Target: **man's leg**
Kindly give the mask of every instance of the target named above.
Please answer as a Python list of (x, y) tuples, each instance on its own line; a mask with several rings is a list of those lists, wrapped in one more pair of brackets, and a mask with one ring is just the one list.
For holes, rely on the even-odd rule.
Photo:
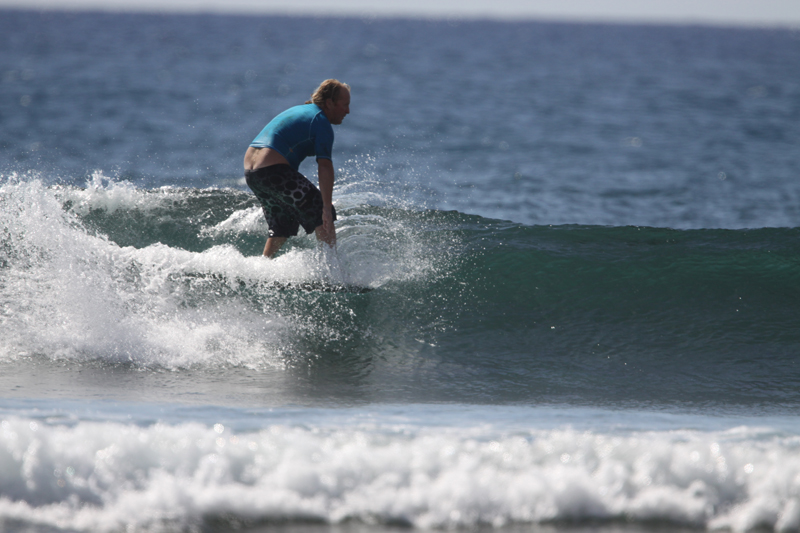
[(276, 252), (280, 249), (287, 239), (283, 237), (270, 237), (267, 241), (262, 255), (268, 258), (272, 258)]

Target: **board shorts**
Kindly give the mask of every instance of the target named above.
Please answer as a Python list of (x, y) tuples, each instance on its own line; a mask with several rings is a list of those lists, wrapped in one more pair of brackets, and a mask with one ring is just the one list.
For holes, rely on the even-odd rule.
[[(323, 202), (321, 192), (304, 176), (287, 164), (277, 164), (253, 170), (245, 170), (246, 183), (255, 194), (261, 204), (264, 215), (269, 227), (269, 237), (286, 238), (297, 235), (300, 225), (309, 234), (322, 224)], [(333, 220), (336, 220), (335, 209), (331, 206)]]

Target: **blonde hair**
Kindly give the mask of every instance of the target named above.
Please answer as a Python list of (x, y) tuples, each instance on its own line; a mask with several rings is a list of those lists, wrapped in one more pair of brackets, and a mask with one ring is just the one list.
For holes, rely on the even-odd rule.
[(322, 107), (327, 99), (336, 102), (342, 89), (350, 90), (350, 86), (347, 84), (334, 79), (327, 79), (321, 83), (311, 96), (311, 99), (305, 102), (307, 104), (313, 103), (321, 107)]

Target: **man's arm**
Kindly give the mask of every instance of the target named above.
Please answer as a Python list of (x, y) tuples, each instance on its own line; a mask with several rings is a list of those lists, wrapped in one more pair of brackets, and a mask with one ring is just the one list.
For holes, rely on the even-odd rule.
[(335, 242), (335, 230), (333, 222), (332, 208), (332, 193), (334, 181), (334, 169), (332, 160), (321, 158), (317, 159), (318, 167), (318, 174), (319, 186), (323, 201), (323, 229), (330, 237), (329, 244)]

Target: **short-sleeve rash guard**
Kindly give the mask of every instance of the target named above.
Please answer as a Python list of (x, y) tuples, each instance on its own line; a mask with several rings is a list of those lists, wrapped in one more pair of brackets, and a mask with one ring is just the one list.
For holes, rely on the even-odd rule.
[(293, 107), (281, 113), (268, 123), (250, 145), (251, 147), (262, 148), (269, 147), (283, 155), (295, 170), (299, 170), (300, 163), (308, 156), (314, 156), (318, 159), (332, 159), (332, 147), (334, 139), (333, 129), (329, 121), (323, 112), (317, 105), (312, 103)]

